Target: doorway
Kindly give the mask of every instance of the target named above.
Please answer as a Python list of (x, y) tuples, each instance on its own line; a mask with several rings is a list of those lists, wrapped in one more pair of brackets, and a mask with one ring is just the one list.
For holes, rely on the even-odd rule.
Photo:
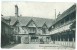
[(18, 37), (18, 43), (21, 43), (21, 37)]

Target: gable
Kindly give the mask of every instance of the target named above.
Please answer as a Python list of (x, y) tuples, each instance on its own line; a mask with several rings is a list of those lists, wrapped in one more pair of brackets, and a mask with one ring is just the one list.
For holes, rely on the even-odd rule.
[[(22, 26), (28, 26), (29, 24), (29, 22), (30, 24), (32, 20), (33, 21), (37, 27), (42, 27), (44, 24), (44, 22), (47, 26), (48, 27), (50, 27), (52, 23), (53, 19), (40, 18), (32, 17), (20, 17), (18, 18), (19, 22), (19, 25)], [(10, 25), (14, 25), (17, 20), (17, 18), (13, 17), (11, 17), (11, 20)], [(45, 23), (45, 22), (46, 22), (47, 23)]]
[(47, 28), (47, 26), (44, 22), (43, 28)]
[(33, 20), (32, 20), (28, 23), (27, 27), (36, 27), (36, 26)]
[(19, 22), (17, 21), (16, 21), (13, 26), (18, 26)]

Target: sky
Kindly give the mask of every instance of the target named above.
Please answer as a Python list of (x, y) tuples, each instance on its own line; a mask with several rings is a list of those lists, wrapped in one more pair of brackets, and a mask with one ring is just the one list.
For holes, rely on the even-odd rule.
[(16, 2), (12, 1), (14, 2), (7, 1), (9, 2), (5, 1), (3, 3), (2, 1), (1, 10), (2, 8), (1, 13), (3, 16), (15, 16), (15, 5), (18, 5), (19, 11), (19, 15), (23, 16), (21, 17), (27, 17), (25, 16), (30, 17), (35, 17), (46, 18), (55, 19), (55, 8), (56, 10), (56, 17), (59, 13), (59, 11), (62, 15), (62, 13), (74, 4), (75, 3), (69, 2), (71, 3), (67, 2), (62, 2), (64, 3), (60, 2), (62, 3), (58, 2)]

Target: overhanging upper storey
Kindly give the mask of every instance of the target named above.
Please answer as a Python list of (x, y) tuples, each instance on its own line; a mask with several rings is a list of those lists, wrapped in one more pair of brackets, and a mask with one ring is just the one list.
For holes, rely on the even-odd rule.
[[(65, 11), (61, 14), (59, 16), (53, 23), (49, 29), (50, 32), (51, 30), (51, 34), (52, 34), (56, 33), (60, 31), (60, 32), (63, 31), (70, 29), (70, 27), (75, 20), (76, 22), (76, 5), (74, 3), (74, 5)], [(59, 28), (60, 28), (60, 29), (59, 30)], [(58, 29), (58, 30), (57, 31), (57, 29)], [(55, 31), (54, 32), (54, 30), (55, 30)]]

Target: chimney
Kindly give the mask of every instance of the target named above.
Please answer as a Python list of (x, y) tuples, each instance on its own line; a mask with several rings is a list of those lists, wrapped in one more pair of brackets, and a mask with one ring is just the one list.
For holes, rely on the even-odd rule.
[(15, 5), (15, 16), (18, 17), (18, 7), (19, 6)]
[(60, 12), (59, 12), (57, 16), (58, 17), (61, 15)]

